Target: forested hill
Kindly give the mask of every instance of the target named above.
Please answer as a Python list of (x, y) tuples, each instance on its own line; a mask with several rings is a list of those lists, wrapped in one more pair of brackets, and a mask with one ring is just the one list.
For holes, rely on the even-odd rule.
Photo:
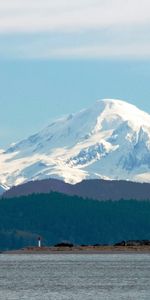
[(53, 192), (49, 194), (41, 194), (5, 199), (0, 199), (0, 250), (9, 249), (15, 249), (31, 245), (37, 245), (37, 236), (41, 235), (43, 245), (52, 245), (64, 241), (68, 241), (74, 244), (112, 244), (122, 240), (150, 239), (150, 201), (121, 200), (119, 201), (95, 201), (88, 199), (83, 199), (73, 195), (73, 197)]

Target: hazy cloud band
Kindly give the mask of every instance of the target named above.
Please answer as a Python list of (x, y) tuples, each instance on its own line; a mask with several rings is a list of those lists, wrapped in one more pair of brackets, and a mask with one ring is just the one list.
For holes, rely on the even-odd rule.
[[(100, 57), (107, 56), (115, 56), (119, 55), (128, 56), (150, 56), (149, 52), (150, 44), (149, 40), (150, 18), (150, 0), (78, 0), (74, 1), (68, 0), (6, 0), (4, 1), (0, 0), (0, 44), (1, 48), (0, 53), (1, 56), (6, 55), (23, 57), (36, 56), (43, 57), (59, 56), (63, 57), (70, 56), (81, 56), (94, 57), (95, 55)], [(35, 35), (33, 41), (29, 43), (26, 38), (27, 35)], [(59, 34), (64, 38), (60, 44), (60, 35), (57, 46), (56, 40)], [(12, 46), (12, 36), (15, 39)], [(105, 40), (105, 34), (109, 41)], [(95, 35), (95, 39), (91, 38)]]

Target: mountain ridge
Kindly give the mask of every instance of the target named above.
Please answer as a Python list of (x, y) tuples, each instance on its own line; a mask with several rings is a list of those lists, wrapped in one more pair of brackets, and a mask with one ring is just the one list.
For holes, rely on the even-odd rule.
[(104, 201), (111, 200), (115, 201), (120, 200), (141, 200), (139, 201), (146, 200), (150, 200), (150, 183), (139, 183), (124, 181), (111, 181), (95, 179), (87, 180), (77, 183), (73, 185), (62, 181), (57, 179), (45, 179), (45, 180), (29, 182), (12, 188), (4, 193), (2, 197), (4, 198), (11, 198), (15, 197), (26, 196), (34, 194), (42, 194), (54, 192), (60, 193), (65, 195), (82, 197), (83, 198)]

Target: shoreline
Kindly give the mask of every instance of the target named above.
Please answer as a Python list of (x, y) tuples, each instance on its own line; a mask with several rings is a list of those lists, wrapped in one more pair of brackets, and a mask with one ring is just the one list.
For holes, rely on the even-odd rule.
[(0, 254), (49, 254), (133, 254), (150, 254), (150, 246), (74, 246), (72, 247), (40, 247), (42, 248), (34, 247), (29, 247), (16, 250), (12, 250), (2, 251)]

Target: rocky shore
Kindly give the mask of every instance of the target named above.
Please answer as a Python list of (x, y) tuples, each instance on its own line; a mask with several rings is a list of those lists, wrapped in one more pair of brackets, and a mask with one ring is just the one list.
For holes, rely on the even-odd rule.
[(123, 241), (119, 243), (112, 245), (81, 245), (77, 246), (72, 244), (62, 243), (59, 244), (54, 246), (48, 247), (43, 247), (45, 246), (39, 247), (28, 247), (17, 250), (13, 250), (1, 252), (1, 253), (6, 254), (56, 254), (60, 253), (69, 254), (92, 254), (119, 253), (150, 253), (150, 241), (145, 240), (143, 241)]

